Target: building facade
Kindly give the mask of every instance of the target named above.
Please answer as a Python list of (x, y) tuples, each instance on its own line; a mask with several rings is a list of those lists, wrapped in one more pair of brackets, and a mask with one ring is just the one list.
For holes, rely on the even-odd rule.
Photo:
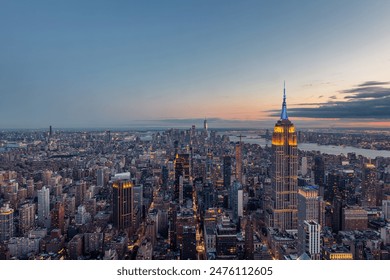
[(288, 118), (286, 104), (285, 89), (284, 94), (281, 116), (275, 125), (272, 140), (272, 150), (273, 148), (271, 175), (271, 182), (272, 186), (270, 206), (266, 214), (266, 220), (267, 226), (277, 228), (281, 230), (292, 229), (297, 229), (297, 190), (298, 160), (297, 137), (294, 125)]

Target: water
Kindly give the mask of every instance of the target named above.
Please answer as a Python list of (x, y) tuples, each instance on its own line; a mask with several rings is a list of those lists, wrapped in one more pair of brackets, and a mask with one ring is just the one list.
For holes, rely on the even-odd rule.
[[(367, 158), (373, 159), (377, 157), (390, 157), (390, 151), (384, 150), (374, 150), (358, 148), (347, 146), (320, 145), (318, 145), (315, 143), (298, 143), (298, 149), (305, 151), (318, 151), (321, 153), (336, 155), (340, 155), (342, 154), (346, 155), (349, 153), (354, 153), (357, 155), (361, 155)], [(266, 139), (262, 138), (256, 138), (246, 137), (242, 138), (242, 142), (254, 144), (258, 144), (262, 147), (265, 147), (266, 145), (271, 146), (271, 141), (267, 141)], [(229, 136), (230, 140), (235, 142), (239, 141), (239, 137), (235, 136)]]

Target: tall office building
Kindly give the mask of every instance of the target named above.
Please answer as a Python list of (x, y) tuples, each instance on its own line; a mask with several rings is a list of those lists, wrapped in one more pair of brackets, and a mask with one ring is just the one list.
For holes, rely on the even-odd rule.
[(308, 254), (313, 260), (319, 260), (321, 259), (320, 255), (321, 251), (321, 243), (320, 239), (321, 227), (316, 221), (310, 220), (305, 220), (303, 224), (304, 240), (305, 240), (304, 245), (304, 252)]
[(298, 225), (299, 227), (303, 226), (303, 220), (314, 220), (323, 226), (324, 226), (325, 222), (325, 203), (323, 199), (319, 194), (319, 186), (305, 186), (299, 188), (298, 193)]
[(204, 124), (204, 128), (203, 132), (205, 137), (209, 136), (208, 135), (208, 125), (207, 120), (205, 117)]
[(316, 155), (314, 158), (314, 165), (313, 169), (314, 173), (314, 183), (319, 186), (322, 187), (324, 186), (325, 170), (324, 160), (323, 159), (321, 155)]
[(230, 195), (231, 199), (233, 214), (233, 220), (234, 222), (238, 222), (239, 217), (243, 217), (243, 192), (242, 185), (239, 181), (234, 181), (231, 188), (232, 191)]
[(42, 227), (49, 228), (50, 228), (50, 190), (45, 185), (40, 191), (39, 189), (37, 193), (38, 199), (38, 225)]
[(297, 135), (293, 124), (288, 118), (286, 104), (286, 97), (284, 88), (284, 94), (281, 114), (280, 118), (275, 125), (272, 140), (272, 150), (273, 148), (271, 175), (272, 185), (270, 209), (267, 210), (266, 219), (267, 226), (277, 228), (281, 230), (293, 229), (297, 229), (297, 185), (298, 163)]
[(377, 178), (377, 173), (375, 165), (369, 163), (364, 165), (363, 170), (363, 176), (362, 181), (363, 179), (362, 190), (362, 205), (365, 206), (369, 206), (373, 207), (378, 206), (382, 203), (381, 202), (380, 196), (381, 192), (380, 187)]
[(134, 234), (135, 230), (133, 226), (135, 220), (134, 201), (133, 184), (130, 180), (130, 178), (126, 179), (117, 179), (112, 182), (113, 194), (113, 225), (120, 231), (124, 231), (129, 235)]
[(318, 186), (319, 186), (319, 194), (325, 198), (325, 166), (324, 161), (321, 155), (316, 155), (314, 158), (313, 172), (314, 174), (314, 184)]
[(196, 226), (192, 225), (185, 225), (183, 228), (182, 238), (181, 255), (181, 259), (184, 260), (196, 260), (197, 258), (196, 243)]
[(306, 235), (305, 226), (305, 222), (313, 222), (317, 223), (320, 227), (325, 225), (325, 203), (322, 198), (319, 194), (319, 190), (318, 186), (306, 186), (299, 188), (298, 193), (298, 252), (300, 255), (304, 253), (306, 249), (308, 240)]
[(180, 187), (180, 177), (183, 177), (183, 182), (189, 182), (191, 174), (190, 173), (190, 154), (185, 153), (187, 154), (177, 154), (174, 162), (175, 176), (175, 182), (174, 199), (177, 200), (179, 199)]
[(14, 209), (10, 208), (8, 204), (4, 205), (6, 206), (0, 208), (0, 242), (8, 241), (9, 239), (13, 237), (14, 233), (14, 227), (13, 223), (14, 217)]

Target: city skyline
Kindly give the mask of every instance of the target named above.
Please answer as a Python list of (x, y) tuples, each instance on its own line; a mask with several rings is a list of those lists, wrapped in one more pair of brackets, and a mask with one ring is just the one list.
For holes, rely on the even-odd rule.
[[(390, 200), (390, 157), (385, 156), (389, 146), (388, 135), (363, 131), (359, 133), (326, 133), (307, 130), (298, 132), (288, 114), (285, 88), (281, 110), (271, 136), (268, 129), (263, 137), (269, 143), (262, 147), (260, 137), (253, 138), (257, 143), (246, 143), (240, 138), (251, 137), (248, 133), (238, 135), (236, 130), (219, 131), (209, 128), (205, 119), (203, 130), (197, 130), (194, 125), (189, 128), (142, 132), (138, 131), (70, 131), (62, 133), (52, 133), (52, 126), (48, 131), (1, 131), (0, 152), (0, 260), (9, 260), (253, 260), (388, 260), (390, 255), (390, 218), (388, 208)], [(339, 144), (383, 149), (381, 154), (373, 158), (353, 152), (329, 154), (322, 150), (323, 140), (328, 144)], [(298, 142), (316, 142), (314, 149), (299, 149)]]
[(5, 1), (0, 12), (0, 22), (4, 27), (0, 32), (3, 43), (0, 47), (0, 91), (2, 98), (0, 105), (0, 128), (42, 128), (51, 125), (55, 128), (173, 126), (186, 127), (197, 121), (200, 125), (205, 116), (212, 127), (240, 127), (245, 128), (272, 127), (280, 106), (280, 97), (285, 79), (289, 113), (297, 127), (390, 127), (390, 83), (388, 76), (390, 65), (390, 39), (385, 35), (390, 26), (390, 3), (385, 1), (317, 1), (313, 3), (309, 1), (290, 2), (286, 1), (176, 1), (139, 3), (135, 2), (69, 1), (65, 3)]

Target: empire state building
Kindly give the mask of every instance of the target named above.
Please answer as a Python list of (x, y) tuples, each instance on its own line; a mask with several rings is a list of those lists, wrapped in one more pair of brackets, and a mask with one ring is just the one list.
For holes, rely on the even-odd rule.
[(286, 101), (285, 86), (284, 91), (281, 115), (274, 128), (272, 139), (272, 150), (273, 148), (271, 175), (272, 189), (269, 207), (266, 212), (266, 220), (267, 226), (277, 228), (281, 230), (297, 229), (297, 195), (298, 189), (297, 184), (298, 162), (297, 135), (293, 123), (288, 119)]

